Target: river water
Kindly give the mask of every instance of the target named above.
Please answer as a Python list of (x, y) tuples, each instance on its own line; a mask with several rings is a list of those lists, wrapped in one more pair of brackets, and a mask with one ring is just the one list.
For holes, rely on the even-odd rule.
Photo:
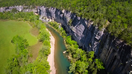
[(54, 29), (47, 25), (47, 28), (51, 33), (54, 37), (55, 39), (55, 55), (54, 56), (55, 60), (54, 63), (55, 61), (56, 74), (68, 74), (68, 70), (69, 70), (70, 63), (66, 57), (63, 53), (64, 50), (65, 52), (66, 48), (67, 47), (65, 47), (63, 38), (61, 37), (59, 33), (54, 30)]

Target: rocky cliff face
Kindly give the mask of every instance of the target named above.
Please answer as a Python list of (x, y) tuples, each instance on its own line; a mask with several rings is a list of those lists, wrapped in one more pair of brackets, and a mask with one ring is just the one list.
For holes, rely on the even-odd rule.
[[(59, 23), (61, 23), (65, 30), (66, 30), (67, 34), (72, 36), (72, 37), (79, 45), (81, 47), (85, 50), (88, 51), (94, 51), (96, 56), (102, 60), (105, 66), (106, 70), (114, 74), (126, 74), (130, 73), (131, 70), (132, 72), (132, 51), (131, 47), (127, 45), (122, 41), (118, 39), (117, 39), (109, 34), (110, 33), (105, 32), (105, 29), (99, 30), (98, 27), (93, 26), (93, 22), (92, 22), (88, 20), (83, 19), (68, 11), (62, 10), (62, 11), (55, 8), (47, 8), (43, 6), (39, 8), (40, 19), (44, 21), (45, 19), (46, 18), (51, 19)], [(71, 25), (68, 25), (68, 24), (72, 19)]]
[[(0, 12), (9, 11), (10, 11), (14, 8), (15, 8), (19, 11), (28, 12), (37, 12), (37, 10), (40, 16), (40, 19), (43, 21), (49, 21), (53, 20), (59, 23), (61, 23), (65, 30), (66, 30), (67, 34), (72, 36), (72, 37), (79, 45), (81, 47), (85, 50), (88, 51), (94, 51), (96, 56), (102, 60), (104, 64), (107, 71), (112, 73), (115, 74), (127, 74), (132, 72), (132, 51), (131, 47), (126, 44), (122, 41), (118, 39), (117, 39), (109, 34), (110, 33), (105, 32), (105, 29), (99, 30), (98, 27), (93, 26), (93, 22), (92, 22), (88, 20), (83, 19), (68, 11), (62, 10), (62, 11), (55, 8), (47, 8), (43, 6), (38, 9), (39, 10), (33, 9), (29, 9), (23, 8), (26, 6), (14, 6), (10, 7), (2, 7), (0, 8)], [(68, 25), (68, 24), (72, 19), (71, 25)], [(48, 20), (47, 19), (48, 17)]]
[(26, 6), (11, 6), (9, 7), (0, 7), (0, 12), (8, 12), (12, 10), (13, 9), (15, 9), (20, 12), (32, 12), (36, 13), (37, 12), (36, 8), (32, 9), (34, 8), (31, 9), (30, 7)]

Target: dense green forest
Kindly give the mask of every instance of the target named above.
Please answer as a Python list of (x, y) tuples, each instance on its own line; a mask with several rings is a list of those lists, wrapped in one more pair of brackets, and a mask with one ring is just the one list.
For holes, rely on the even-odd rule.
[(77, 14), (77, 15), (83, 17), (81, 18), (89, 19), (93, 21), (94, 21), (94, 25), (99, 26), (97, 27), (101, 28), (105, 27), (109, 33), (110, 33), (115, 36), (127, 42), (127, 44), (132, 45), (132, 40), (131, 42), (132, 36), (132, 4), (132, 0), (20, 0), (22, 1), (18, 0), (0, 0), (0, 7), (5, 6), (23, 5), (41, 6), (43, 5), (49, 7), (55, 7), (59, 9), (65, 9)]
[(13, 57), (8, 60), (8, 64), (5, 70), (5, 73), (8, 74), (49, 74), (50, 72), (50, 68), (49, 64), (47, 60), (47, 57), (50, 52), (50, 40), (48, 31), (46, 31), (46, 27), (45, 27), (44, 23), (41, 23), (43, 22), (39, 20), (39, 16), (33, 14), (35, 13), (31, 12), (25, 12), (27, 13), (23, 12), (16, 13), (10, 12), (6, 12), (4, 13), (0, 13), (0, 19), (3, 20), (10, 20), (25, 21), (30, 22), (28, 23), (32, 25), (30, 26), (37, 27), (39, 30), (38, 40), (43, 43), (42, 48), (40, 50), (37, 58), (34, 62), (30, 63), (28, 61), (29, 57), (31, 57), (28, 53), (28, 47), (29, 45), (26, 39), (23, 39), (23, 37), (18, 36), (12, 37), (14, 38), (10, 41), (16, 46), (15, 52), (16, 50), (16, 54), (12, 56)]
[[(34, 7), (36, 6), (40, 6), (55, 7), (61, 10), (64, 9), (70, 11), (72, 11), (72, 13), (76, 13), (79, 16), (88, 20), (90, 20), (94, 21), (94, 25), (98, 26), (100, 28), (106, 28), (107, 31), (113, 35), (127, 42), (127, 44), (131, 45), (132, 47), (132, 40), (131, 42), (132, 36), (132, 0), (0, 0), (0, 7), (6, 6), (23, 5), (30, 5)], [(67, 50), (69, 57), (67, 58), (71, 59), (71, 64), (69, 73), (82, 73), (80, 74), (91, 73), (96, 74), (98, 70), (103, 69), (102, 63), (99, 59), (95, 58), (94, 57), (94, 52), (84, 52), (83, 50), (79, 49), (77, 44), (75, 41), (71, 40), (71, 37), (66, 35), (65, 31), (61, 28), (58, 27), (57, 23), (53, 23), (52, 22), (48, 23), (50, 24), (60, 31), (62, 36), (65, 38), (67, 46)], [(27, 17), (23, 19), (21, 18), (17, 19), (19, 20), (34, 21), (36, 21), (32, 23), (40, 23), (35, 20), (37, 18), (39, 17), (30, 16), (31, 15), (27, 13), (24, 13), (30, 15), (28, 16), (22, 14), (24, 12), (16, 14), (20, 17)], [(4, 18), (5, 19), (9, 18), (12, 19), (16, 19), (15, 15), (12, 13), (8, 12), (6, 12), (11, 14), (1, 13), (0, 14), (0, 18)], [(30, 69), (32, 71), (37, 68), (39, 72), (41, 67), (38, 66), (42, 66), (41, 63), (39, 65), (35, 65), (35, 68), (32, 64), (29, 66), (34, 68)], [(45, 40), (42, 36), (44, 35), (39, 35), (41, 41)], [(34, 26), (37, 26), (40, 30), (41, 28), (41, 26), (37, 25)], [(49, 68), (49, 66), (47, 66), (46, 69), (47, 71)], [(50, 52), (48, 51), (47, 51), (48, 53)], [(26, 19), (29, 18), (31, 19)], [(43, 32), (42, 34), (44, 34)], [(43, 50), (42, 52), (44, 52)], [(9, 16), (6, 16), (7, 15)], [(43, 64), (43, 61), (42, 62)]]
[(78, 74), (97, 74), (97, 72), (103, 69), (104, 69), (103, 64), (100, 59), (94, 57), (94, 51), (86, 52), (84, 50), (80, 49), (76, 41), (72, 40), (71, 36), (67, 36), (66, 32), (65, 31), (62, 27), (58, 27), (61, 26), (56, 22), (49, 22), (48, 24), (50, 25), (59, 32), (62, 37), (64, 38), (67, 50), (66, 49), (67, 53), (68, 56), (67, 56), (70, 61), (71, 65), (70, 63), (69, 72), (68, 70), (69, 73)]

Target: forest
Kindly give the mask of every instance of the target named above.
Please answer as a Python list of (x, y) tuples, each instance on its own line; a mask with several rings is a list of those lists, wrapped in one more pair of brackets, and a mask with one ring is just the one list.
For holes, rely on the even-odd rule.
[[(34, 7), (36, 6), (40, 6), (55, 7), (61, 10), (63, 9), (73, 12), (71, 13), (75, 13), (79, 16), (87, 20), (90, 20), (94, 22), (94, 25), (99, 27), (99, 29), (104, 28), (112, 35), (119, 38), (120, 39), (124, 40), (128, 45), (132, 46), (132, 40), (131, 42), (132, 36), (132, 0), (12, 0), (0, 0), (0, 7), (14, 6), (17, 5), (25, 5)], [(67, 50), (69, 57), (67, 58), (71, 59), (71, 66), (68, 68), (70, 69), (69, 73), (79, 73), (83, 74), (88, 73), (96, 74), (100, 69), (104, 69), (102, 62), (98, 59), (94, 57), (94, 52), (84, 52), (83, 50), (79, 49), (77, 44), (76, 42), (72, 40), (70, 36), (66, 36), (66, 34), (63, 28), (58, 28), (58, 27), (57, 23), (54, 23), (50, 22), (49, 24), (53, 26), (60, 31), (62, 36), (65, 38), (67, 46)], [(0, 13), (0, 19), (5, 19), (9, 18), (12, 19), (16, 19), (17, 16), (21, 17), (23, 17), (18, 19), (18, 20), (35, 21), (34, 23), (39, 23), (39, 22), (34, 19), (38, 18), (39, 17), (29, 16), (23, 15), (23, 12), (13, 15), (16, 17), (12, 17), (13, 13), (8, 14), (9, 12), (6, 13)], [(33, 71), (35, 67), (39, 71), (41, 70), (39, 66), (41, 66), (41, 62), (40, 64), (35, 66), (31, 64), (30, 66), (34, 68), (31, 69), (29, 70)], [(44, 41), (47, 40), (42, 37), (44, 35), (39, 35), (40, 39), (40, 41)], [(38, 25), (34, 25), (37, 26), (40, 30), (42, 26)], [(49, 66), (47, 66), (46, 70), (50, 69), (49, 68)], [(24, 13), (29, 15), (31, 15), (28, 13)], [(26, 18), (22, 18), (24, 17), (26, 17)], [(49, 51), (46, 52), (49, 53)], [(42, 34), (44, 34), (43, 32)], [(43, 50), (42, 52), (44, 52)], [(6, 16), (7, 15), (9, 16)], [(29, 18), (31, 19), (28, 19)], [(43, 64), (43, 61), (42, 62)]]
[(35, 16), (33, 12), (20, 12), (16, 13), (10, 12), (6, 12), (4, 13), (0, 13), (0, 19), (3, 20), (10, 20), (25, 21), (29, 22), (29, 25), (30, 23), (32, 27), (37, 27), (39, 31), (39, 33), (38, 37), (37, 37), (40, 42), (42, 42), (42, 47), (39, 51), (39, 53), (35, 61), (31, 62), (33, 63), (28, 62), (29, 57), (30, 57), (32, 56), (28, 54), (28, 50), (29, 44), (26, 39), (22, 38), (24, 37), (18, 36), (18, 35), (13, 37), (11, 41), (11, 43), (15, 45), (16, 49), (15, 47), (15, 55), (11, 55), (13, 56), (7, 61), (8, 63), (7, 67), (5, 69), (5, 73), (8, 74), (27, 74), (25, 73), (32, 74), (49, 74), (50, 72), (50, 68), (49, 64), (47, 60), (47, 58), (50, 53), (50, 40), (49, 36), (50, 36), (47, 30), (46, 29), (45, 24), (40, 21), (38, 16), (36, 14)]
[(20, 0), (22, 1), (18, 0), (1, 0), (0, 3), (0, 7), (9, 6), (21, 5), (25, 5), (34, 7), (36, 6), (40, 6), (55, 7), (61, 10), (64, 9), (70, 11), (72, 11), (72, 13), (76, 13), (79, 16), (88, 20), (94, 21), (94, 25), (99, 27), (99, 29), (104, 28), (106, 28), (107, 31), (116, 37), (125, 41), (128, 45), (132, 45), (132, 40), (131, 42), (132, 36), (132, 9), (132, 0)]

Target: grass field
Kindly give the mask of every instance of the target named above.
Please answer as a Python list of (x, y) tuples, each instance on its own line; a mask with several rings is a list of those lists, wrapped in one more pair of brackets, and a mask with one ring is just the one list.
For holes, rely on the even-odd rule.
[(37, 43), (38, 42), (37, 37), (31, 34), (30, 32), (32, 28), (30, 25), (27, 24), (29, 23), (17, 21), (8, 21), (0, 20), (0, 74), (4, 74), (4, 68), (7, 64), (7, 59), (11, 57), (11, 55), (15, 54), (15, 46), (11, 43), (11, 39), (15, 36), (17, 35), (21, 36), (26, 39), (27, 39), (30, 46), (31, 46)]

